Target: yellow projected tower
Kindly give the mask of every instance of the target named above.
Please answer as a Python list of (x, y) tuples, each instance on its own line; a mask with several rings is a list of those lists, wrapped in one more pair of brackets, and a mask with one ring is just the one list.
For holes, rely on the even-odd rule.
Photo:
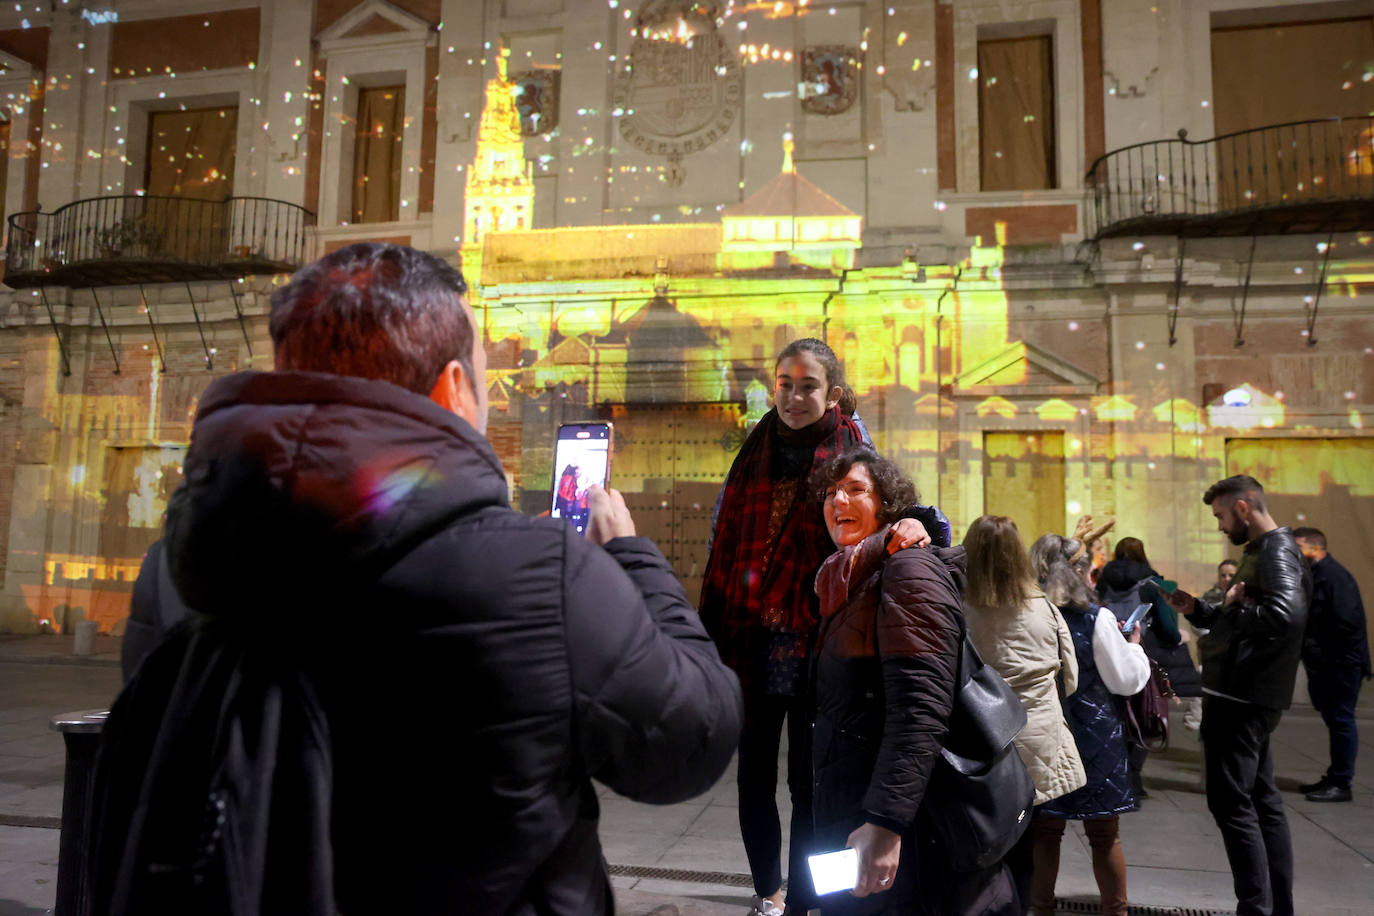
[(508, 78), (509, 49), (501, 49), (497, 59), (498, 77), (487, 82), (484, 106), (480, 120), (476, 155), (467, 175), (465, 197), (464, 246), (479, 245), (486, 232), (530, 229), (534, 192), (531, 167), (524, 157), (524, 143), (513, 93), (513, 85)]

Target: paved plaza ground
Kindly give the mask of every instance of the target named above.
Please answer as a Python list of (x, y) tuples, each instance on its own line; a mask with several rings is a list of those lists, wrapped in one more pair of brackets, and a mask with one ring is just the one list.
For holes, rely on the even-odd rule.
[[(71, 640), (60, 636), (0, 637), (0, 916), (34, 916), (52, 911), (55, 895), (64, 754), (62, 738), (47, 727), (51, 715), (108, 705), (119, 687), (118, 640), (99, 637), (95, 657), (73, 658)], [(738, 833), (733, 767), (711, 791), (691, 802), (665, 807), (637, 805), (600, 788), (603, 843), (617, 889), (618, 911), (636, 916), (743, 916), (749, 897), (746, 862)], [(1145, 782), (1150, 795), (1139, 812), (1122, 817), (1123, 844), (1128, 866), (1129, 894), (1137, 913), (1229, 913), (1235, 904), (1222, 845), (1198, 785), (1199, 751), (1194, 733), (1175, 728), (1173, 747), (1146, 763)], [(1374, 751), (1361, 756), (1353, 804), (1307, 803), (1295, 786), (1315, 779), (1325, 766), (1326, 734), (1319, 718), (1304, 702), (1285, 715), (1274, 740), (1276, 771), (1286, 798), (1296, 857), (1296, 902), (1302, 916), (1364, 916), (1374, 911)], [(1066, 840), (1058, 889), (1062, 913), (1095, 913), (1096, 892), (1082, 829), (1073, 827)], [(1359, 712), (1365, 736), (1374, 736), (1374, 699), (1367, 689)], [(780, 806), (786, 809), (786, 791), (779, 791)], [(1299, 683), (1298, 699), (1305, 701), (1305, 688)]]

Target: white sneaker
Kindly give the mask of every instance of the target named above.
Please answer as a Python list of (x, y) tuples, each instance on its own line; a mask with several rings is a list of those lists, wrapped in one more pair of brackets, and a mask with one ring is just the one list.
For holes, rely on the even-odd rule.
[(753, 895), (751, 902), (751, 908), (746, 916), (783, 916), (783, 910), (773, 903), (770, 898)]

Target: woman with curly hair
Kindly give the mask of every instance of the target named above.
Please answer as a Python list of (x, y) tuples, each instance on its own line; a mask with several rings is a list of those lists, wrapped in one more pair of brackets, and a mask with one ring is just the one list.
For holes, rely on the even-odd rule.
[(815, 720), (813, 738), (815, 840), (819, 850), (856, 849), (860, 863), (856, 888), (824, 896), (819, 902), (823, 913), (981, 914), (1018, 912), (1018, 900), (1008, 871), (1000, 862), (980, 872), (957, 874), (947, 865), (945, 841), (922, 815), (926, 789), (949, 728), (958, 674), (963, 622), (960, 593), (964, 574), (964, 548), (901, 549), (889, 526), (916, 497), (912, 485), (893, 464), (864, 447), (844, 451), (820, 466), (813, 479), (824, 506), (825, 523), (837, 550), (824, 562), (816, 579), (822, 615), (814, 661)]

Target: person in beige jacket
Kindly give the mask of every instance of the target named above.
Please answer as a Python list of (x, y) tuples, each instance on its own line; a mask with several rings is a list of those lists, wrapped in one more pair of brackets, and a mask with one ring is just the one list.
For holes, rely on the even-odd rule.
[[(981, 658), (1001, 674), (1026, 708), (1028, 722), (1014, 741), (1036, 787), (1035, 805), (1041, 805), (1085, 785), (1086, 775), (1075, 740), (1067, 725), (1060, 699), (1061, 684), (1064, 695), (1072, 694), (1077, 687), (1078, 667), (1073, 639), (1060, 612), (1036, 587), (1025, 547), (1014, 522), (1008, 517), (983, 515), (972, 523), (963, 541), (969, 567), (964, 609), (970, 637)], [(1028, 902), (1032, 869), (1032, 831), (1028, 830), (1008, 857), (1022, 900)]]

